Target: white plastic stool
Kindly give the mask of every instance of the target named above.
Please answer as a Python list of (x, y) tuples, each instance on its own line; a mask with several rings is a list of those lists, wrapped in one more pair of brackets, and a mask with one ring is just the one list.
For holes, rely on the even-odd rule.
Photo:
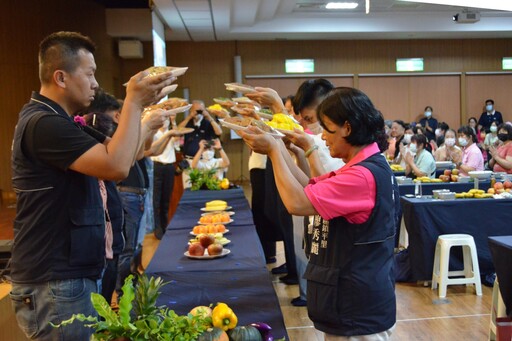
[[(439, 284), (439, 297), (442, 298), (446, 297), (447, 285), (474, 284), (478, 296), (482, 295), (480, 275), (476, 247), (472, 236), (465, 234), (448, 234), (439, 236), (436, 245), (432, 281), (432, 289), (435, 290)], [(449, 271), (450, 250), (452, 246), (462, 246), (463, 250), (464, 269), (460, 271)], [(464, 278), (449, 278), (453, 276), (464, 276)]]

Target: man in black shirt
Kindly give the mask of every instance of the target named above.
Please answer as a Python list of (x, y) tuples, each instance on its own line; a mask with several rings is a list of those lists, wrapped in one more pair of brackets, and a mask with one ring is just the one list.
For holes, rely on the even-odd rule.
[(139, 145), (140, 121), (142, 108), (159, 100), (168, 93), (162, 90), (174, 80), (169, 73), (147, 78), (148, 72), (141, 72), (130, 79), (119, 127), (112, 139), (103, 139), (101, 144), (74, 123), (71, 116), (89, 105), (93, 99), (98, 84), (95, 78), (94, 44), (89, 38), (73, 32), (58, 32), (46, 37), (41, 43), (39, 53), (40, 92), (33, 92), (29, 101), (20, 112), (14, 136), (12, 158), (13, 187), (17, 194), (17, 210), (14, 226), (14, 246), (12, 252), (12, 284), (11, 298), (19, 325), (29, 339), (88, 340), (92, 330), (79, 323), (56, 329), (48, 323), (58, 324), (76, 314), (95, 315), (89, 295), (98, 291), (98, 282), (105, 265), (105, 214), (97, 179), (120, 180), (127, 176)]
[(496, 122), (497, 126), (503, 123), (503, 120), (501, 112), (496, 111), (494, 107), (494, 101), (491, 99), (487, 99), (486, 102), (485, 112), (482, 113), (479, 119), (478, 124), (478, 129), (480, 130), (484, 129), (486, 133), (488, 133), (493, 122)]
[(219, 137), (222, 133), (222, 129), (205, 108), (204, 102), (199, 100), (193, 100), (190, 112), (186, 117), (179, 125), (179, 127), (186, 127), (193, 128), (194, 131), (184, 136), (184, 148), (183, 152), (185, 156), (190, 159), (193, 159), (199, 149), (199, 141), (204, 140), (209, 141)]

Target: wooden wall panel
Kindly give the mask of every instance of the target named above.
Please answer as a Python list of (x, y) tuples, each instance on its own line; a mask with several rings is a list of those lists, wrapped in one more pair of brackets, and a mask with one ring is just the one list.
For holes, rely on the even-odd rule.
[(452, 76), (423, 76), (409, 77), (409, 100), (411, 120), (418, 121), (423, 117), (425, 106), (431, 106), (434, 110), (433, 115), (439, 122), (443, 121), (456, 130), (461, 125), (460, 108), (460, 75)]
[(484, 112), (485, 100), (492, 99), (495, 101), (495, 108), (503, 114), (504, 121), (512, 121), (512, 97), (510, 94), (512, 87), (512, 74), (505, 74), (503, 75), (466, 75), (467, 107), (467, 117), (475, 116), (478, 120), (483, 110)]
[(91, 37), (97, 45), (95, 56), (98, 69), (96, 75), (98, 81), (107, 91), (112, 91), (114, 80), (117, 74), (116, 65), (112, 39), (106, 35), (105, 8), (94, 1), (82, 0), (71, 1), (63, 0), (42, 1), (36, 0), (28, 0), (23, 2), (11, 1), (2, 1), (2, 16), (0, 22), (0, 68), (2, 79), (0, 83), (0, 101), (2, 108), (0, 115), (0, 189), (5, 192), (11, 190), (11, 168), (10, 163), (12, 139), (19, 112), (24, 104), (29, 100), (31, 92), (40, 88), (38, 76), (38, 65), (37, 54), (40, 41), (50, 33), (64, 30), (80, 32)]
[(409, 93), (409, 80), (405, 77), (359, 77), (359, 87), (371, 100), (376, 108), (381, 111), (385, 119), (393, 120), (397, 119), (401, 119), (407, 122), (411, 121), (412, 116), (409, 110), (408, 91)]

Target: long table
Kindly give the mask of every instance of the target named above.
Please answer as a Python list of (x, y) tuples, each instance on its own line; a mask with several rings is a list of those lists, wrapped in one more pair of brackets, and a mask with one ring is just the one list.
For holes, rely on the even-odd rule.
[[(494, 268), (487, 240), (488, 236), (503, 236), (512, 234), (512, 199), (462, 199), (441, 201), (428, 198), (413, 198), (401, 197), (401, 203), (405, 225), (409, 236), (409, 253), (413, 280), (425, 281), (431, 279), (436, 241), (439, 235), (444, 234), (465, 233), (473, 236), (476, 244), (480, 268), (480, 272), (484, 274), (493, 272)], [(462, 268), (462, 263), (461, 257), (451, 257), (450, 267)]]
[(499, 287), (506, 309), (507, 316), (512, 316), (512, 235), (507, 236), (495, 237), (489, 237), (489, 244), (497, 275), (499, 279)]
[[(466, 192), (474, 188), (475, 185), (474, 182), (463, 183), (455, 182), (437, 182), (435, 183), (422, 183), (422, 195), (432, 195), (434, 190), (447, 189), (453, 192)], [(399, 191), (401, 196), (414, 194), (415, 184), (399, 184)], [(479, 181), (479, 188), (486, 191), (490, 186), (490, 181)]]
[[(158, 276), (170, 283), (163, 287), (157, 304), (168, 306), (179, 314), (185, 314), (195, 306), (221, 302), (228, 304), (237, 315), (241, 326), (256, 322), (264, 322), (270, 325), (276, 338), (288, 337), (277, 297), (271, 281), (271, 277), (266, 267), (264, 256), (253, 222), (249, 205), (241, 188), (219, 191), (185, 191), (161, 241), (146, 271), (149, 276)], [(205, 206), (205, 202), (216, 199), (225, 200), (235, 213), (231, 218), (235, 221), (225, 226), (230, 231), (224, 236), (232, 241), (224, 247), (232, 251), (225, 257), (208, 260), (189, 259), (184, 254), (188, 247), (188, 240), (193, 237), (190, 232), (197, 223), (202, 213), (201, 208)]]

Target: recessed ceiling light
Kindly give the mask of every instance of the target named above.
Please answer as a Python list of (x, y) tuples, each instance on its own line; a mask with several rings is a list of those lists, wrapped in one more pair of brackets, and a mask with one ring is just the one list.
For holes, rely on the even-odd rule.
[(358, 8), (358, 3), (354, 2), (330, 2), (325, 5), (326, 9), (355, 9), (357, 6)]

